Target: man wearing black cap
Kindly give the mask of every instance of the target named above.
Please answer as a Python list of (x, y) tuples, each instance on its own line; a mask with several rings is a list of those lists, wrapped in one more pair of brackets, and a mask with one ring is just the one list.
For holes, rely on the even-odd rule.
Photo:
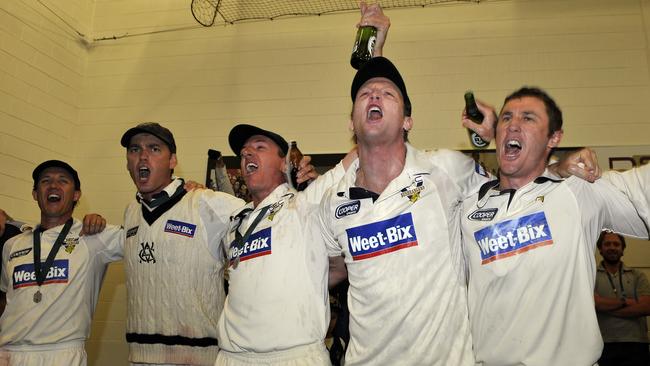
[(225, 259), (220, 244), (227, 230), (231, 213), (244, 205), (243, 201), (230, 195), (209, 190), (185, 191), (182, 179), (171, 176), (177, 162), (175, 141), (171, 131), (157, 123), (143, 123), (125, 132), (120, 142), (127, 152), (127, 168), (138, 191), (136, 199), (126, 209), (124, 222), (126, 233), (125, 250), (124, 254), (127, 290), (127, 341), (129, 345), (129, 360), (135, 364), (170, 364), (213, 365), (219, 348), (216, 337), (216, 327), (224, 302), (223, 275)]
[(9, 240), (2, 250), (2, 271), (0, 279), (0, 290), (6, 294), (7, 305), (0, 319), (0, 365), (86, 365), (85, 340), (89, 335), (92, 315), (94, 311), (103, 277), (109, 262), (122, 259), (122, 231), (119, 227), (109, 226), (100, 234), (81, 237), (82, 223), (72, 217), (74, 208), (81, 196), (80, 182), (77, 172), (67, 163), (56, 160), (49, 160), (36, 167), (32, 175), (34, 182), (33, 197), (38, 203), (41, 213), (40, 223), (34, 231), (27, 231)]
[(325, 194), (321, 207), (321, 218), (329, 255), (340, 263), (345, 261), (349, 278), (350, 342), (345, 361), (346, 365), (474, 365), (468, 319), (465, 281), (460, 246), (459, 205), (463, 198), (474, 192), (487, 176), (483, 169), (461, 153), (445, 150), (426, 152), (414, 148), (407, 141), (408, 132), (413, 125), (411, 104), (404, 81), (395, 66), (386, 58), (376, 56), (357, 72), (351, 87), (353, 108), (350, 126), (357, 143), (359, 159), (353, 163), (342, 180)]
[[(218, 327), (218, 338), (221, 349), (215, 365), (330, 365), (329, 356), (323, 341), (329, 324), (329, 305), (327, 291), (328, 259), (317, 221), (318, 205), (325, 189), (342, 177), (347, 161), (352, 159), (351, 154), (333, 169), (313, 182), (303, 192), (297, 192), (286, 183), (285, 173), (287, 166), (286, 158), (288, 147), (286, 140), (277, 134), (251, 125), (239, 124), (230, 131), (229, 142), (233, 152), (241, 158), (241, 171), (252, 197), (252, 201), (234, 214), (225, 243), (229, 264), (229, 292)], [(299, 182), (309, 177), (300, 176)]]

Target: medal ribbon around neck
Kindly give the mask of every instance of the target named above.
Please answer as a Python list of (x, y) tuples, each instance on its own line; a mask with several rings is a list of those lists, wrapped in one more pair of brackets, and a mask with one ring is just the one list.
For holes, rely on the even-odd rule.
[(44, 231), (40, 225), (33, 233), (33, 243), (34, 265), (36, 280), (39, 287), (44, 283), (47, 274), (51, 268), (55, 257), (69, 232), (73, 223), (73, 219), (69, 218), (66, 222), (48, 255), (45, 263), (41, 266), (41, 233)]

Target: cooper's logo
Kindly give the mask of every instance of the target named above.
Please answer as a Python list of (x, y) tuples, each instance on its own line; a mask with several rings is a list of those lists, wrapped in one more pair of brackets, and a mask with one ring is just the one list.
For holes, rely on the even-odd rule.
[(480, 209), (473, 212), (468, 216), (468, 219), (476, 221), (491, 221), (495, 216), (498, 210), (497, 208), (492, 208), (488, 209)]
[(188, 237), (193, 237), (196, 229), (196, 225), (191, 224), (172, 220), (168, 220), (165, 226), (164, 230), (165, 232), (177, 234)]
[(336, 218), (339, 219), (343, 217), (355, 214), (359, 212), (360, 206), (360, 200), (356, 200), (340, 205), (336, 208), (335, 215)]
[(238, 257), (241, 262), (258, 257), (268, 255), (272, 253), (271, 238), (271, 228), (269, 227), (252, 234), (244, 244), (240, 247), (232, 246), (229, 250), (229, 258), (232, 264), (234, 260)]
[[(23, 287), (36, 286), (37, 284), (35, 271), (33, 263), (20, 265), (15, 267), (13, 273), (13, 288), (15, 289)], [(67, 259), (60, 260), (54, 260), (53, 263), (45, 277), (43, 284), (62, 283), (67, 283), (69, 274), (69, 263)]]
[(32, 248), (28, 248), (20, 250), (19, 250), (10, 254), (9, 261), (13, 260), (12, 259), (27, 255), (28, 254), (31, 252)]
[(352, 228), (346, 230), (348, 238), (348, 247), (352, 256), (355, 261), (369, 258), (389, 253), (418, 245), (417, 238), (412, 218), (411, 213), (407, 213), (390, 219), (361, 226)]
[(539, 212), (516, 219), (500, 222), (480, 230), (474, 233), (475, 240), (481, 251), (482, 264), (486, 264), (501, 259), (516, 255), (539, 247), (553, 244), (552, 236), (544, 212)]

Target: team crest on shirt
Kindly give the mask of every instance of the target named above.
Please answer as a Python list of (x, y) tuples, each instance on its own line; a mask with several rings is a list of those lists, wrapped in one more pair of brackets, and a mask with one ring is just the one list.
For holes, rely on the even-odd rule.
[(75, 237), (77, 238), (66, 238), (64, 241), (63, 246), (65, 247), (65, 251), (69, 254), (71, 254), (74, 250), (76, 246), (79, 242), (79, 237)]
[(500, 222), (482, 229), (474, 233), (475, 240), (481, 252), (482, 264), (487, 264), (497, 260), (513, 256), (544, 246), (553, 244), (552, 234), (544, 212), (539, 212), (528, 215), (519, 218)]
[(271, 221), (273, 220), (276, 213), (282, 208), (284, 204), (284, 200), (282, 200), (277, 202), (276, 202), (270, 206), (269, 211), (269, 213), (267, 217), (268, 220)]
[(348, 239), (348, 247), (354, 261), (375, 257), (418, 245), (417, 237), (411, 213), (406, 213), (396, 217), (386, 220), (351, 228), (346, 230)]
[(24, 256), (30, 253), (32, 249), (33, 248), (27, 248), (25, 249), (19, 250), (10, 254), (9, 259), (10, 262), (12, 259)]
[(425, 189), (421, 175), (416, 175), (414, 178), (413, 183), (408, 187), (403, 188), (401, 191), (401, 197), (408, 197), (411, 202), (414, 203), (420, 198), (420, 192)]
[(192, 238), (195, 235), (196, 225), (173, 220), (168, 220), (165, 225), (164, 230), (166, 232), (180, 235)]
[[(13, 273), (13, 289), (23, 288), (24, 287), (37, 286), (35, 268), (33, 263), (20, 265), (15, 267)], [(67, 259), (62, 259), (58, 260), (54, 260), (52, 265), (45, 277), (43, 285), (57, 283), (67, 283), (69, 278), (69, 263)]]
[(156, 260), (154, 254), (155, 249), (154, 248), (154, 243), (144, 242), (145, 243), (140, 243), (141, 247), (141, 248), (138, 255), (139, 255), (139, 262), (142, 263), (156, 263)]
[(272, 254), (271, 227), (252, 233), (244, 244), (240, 246), (231, 246), (228, 255), (231, 266), (238, 257), (240, 262), (241, 262), (255, 258)]

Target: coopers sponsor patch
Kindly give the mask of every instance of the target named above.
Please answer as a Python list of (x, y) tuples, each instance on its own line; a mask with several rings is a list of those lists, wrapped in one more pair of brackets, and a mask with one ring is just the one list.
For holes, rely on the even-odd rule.
[(475, 239), (481, 251), (482, 264), (486, 264), (497, 260), (519, 254), (542, 246), (551, 245), (553, 242), (551, 232), (546, 219), (544, 212), (538, 212), (533, 214), (521, 217), (517, 219), (500, 222), (480, 230), (474, 233)]
[(168, 220), (165, 226), (164, 230), (165, 232), (177, 234), (188, 237), (193, 237), (196, 229), (196, 225), (191, 224), (172, 220)]
[(271, 238), (271, 227), (253, 233), (241, 247), (231, 247), (229, 251), (229, 258), (232, 262), (237, 257), (239, 257), (241, 262), (254, 258), (271, 254), (272, 253)]
[(352, 228), (346, 230), (348, 238), (348, 246), (354, 261), (361, 260), (393, 252), (399, 250), (418, 245), (416, 234), (411, 213), (408, 213), (386, 220)]
[(10, 262), (12, 259), (27, 255), (28, 254), (31, 252), (32, 248), (27, 248), (25, 249), (19, 250), (10, 254), (9, 259)]
[(343, 217), (355, 214), (359, 212), (360, 207), (360, 203), (359, 199), (354, 201), (348, 202), (344, 204), (340, 205), (336, 208), (335, 215), (336, 218), (339, 219)]
[[(24, 287), (35, 286), (37, 285), (35, 271), (33, 263), (20, 265), (15, 267), (13, 273), (13, 289), (16, 289)], [(45, 280), (42, 284), (63, 283), (67, 283), (69, 274), (69, 263), (67, 259), (62, 259), (60, 260), (54, 260), (53, 264), (46, 275)]]
[(491, 221), (495, 216), (499, 209), (495, 208), (490, 208), (488, 209), (479, 209), (473, 212), (469, 215), (468, 214), (468, 219), (475, 221)]

